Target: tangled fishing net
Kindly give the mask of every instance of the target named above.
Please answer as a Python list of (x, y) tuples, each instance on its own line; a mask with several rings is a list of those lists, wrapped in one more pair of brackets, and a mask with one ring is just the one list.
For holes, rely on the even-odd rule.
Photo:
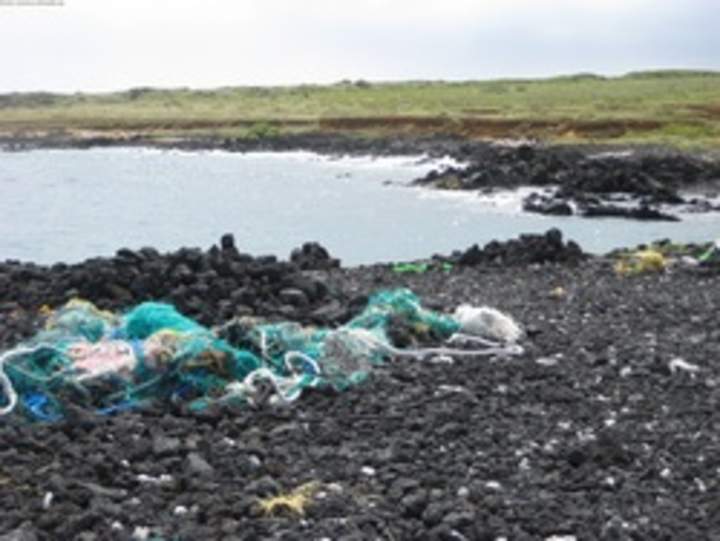
[[(256, 401), (269, 390), (273, 401), (293, 402), (308, 388), (329, 387), (341, 392), (363, 381), (374, 366), (393, 356), (423, 358), (436, 355), (515, 355), (523, 351), (516, 343), (522, 333), (513, 319), (491, 308), (460, 307), (453, 316), (427, 310), (410, 290), (403, 289), (381, 292), (372, 297), (364, 311), (342, 327), (335, 329), (304, 327), (291, 322), (268, 324), (249, 319), (235, 320), (217, 329), (209, 329), (186, 317), (169, 304), (146, 302), (121, 315), (100, 310), (88, 302), (75, 300), (48, 315), (45, 328), (28, 341), (0, 356), (0, 416), (20, 408), (30, 418), (48, 421), (61, 420), (69, 403), (104, 415), (127, 409), (149, 400), (187, 403), (191, 409), (201, 409), (212, 403)], [(475, 346), (472, 350), (444, 348), (400, 349), (394, 346), (388, 336), (389, 323), (399, 317), (408, 325), (430, 329), (434, 335), (450, 340), (462, 339)]]

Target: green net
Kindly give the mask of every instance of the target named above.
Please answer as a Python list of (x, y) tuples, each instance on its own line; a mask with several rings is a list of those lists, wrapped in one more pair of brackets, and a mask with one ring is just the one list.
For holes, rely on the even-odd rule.
[(448, 337), (460, 329), (459, 323), (450, 316), (422, 308), (419, 298), (411, 291), (405, 288), (379, 292), (370, 298), (368, 305), (365, 310), (348, 324), (348, 328), (355, 328), (366, 329), (377, 334), (379, 338), (387, 339), (386, 333), (391, 318), (399, 317), (412, 325), (425, 325), (441, 336)]
[(306, 327), (290, 322), (270, 324), (252, 320), (236, 320), (222, 327), (223, 332), (232, 327), (232, 337), (221, 338), (222, 332), (207, 328), (184, 316), (169, 304), (149, 302), (138, 305), (123, 315), (102, 311), (85, 301), (73, 301), (49, 315), (45, 328), (25, 344), (4, 353), (0, 359), (0, 414), (8, 413), (17, 405), (31, 417), (46, 420), (60, 419), (65, 415), (67, 404), (74, 404), (106, 414), (126, 409), (148, 400), (156, 400), (188, 403), (191, 408), (201, 408), (212, 402), (253, 401), (262, 392), (262, 382), (268, 383), (277, 400), (292, 401), (306, 388), (327, 386), (341, 392), (364, 380), (372, 369), (395, 351), (388, 337), (388, 325), (399, 317), (407, 324), (432, 330), (435, 335), (446, 338), (460, 330), (460, 324), (453, 317), (423, 308), (417, 296), (407, 289), (379, 292), (370, 299), (364, 311), (339, 329)]

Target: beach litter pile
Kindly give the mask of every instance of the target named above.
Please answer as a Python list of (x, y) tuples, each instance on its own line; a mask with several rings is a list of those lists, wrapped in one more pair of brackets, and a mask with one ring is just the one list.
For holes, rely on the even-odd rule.
[(668, 265), (667, 258), (659, 251), (650, 249), (639, 250), (619, 259), (615, 265), (615, 269), (616, 273), (622, 276), (633, 275), (665, 271)]
[[(278, 404), (294, 402), (307, 388), (328, 388), (341, 392), (365, 380), (373, 367), (392, 357), (406, 357), (516, 355), (524, 351), (517, 343), (523, 332), (512, 318), (492, 308), (461, 306), (452, 316), (423, 308), (418, 297), (406, 288), (379, 292), (370, 298), (366, 308), (346, 324), (335, 329), (306, 327), (294, 322), (270, 323), (250, 318), (234, 319), (212, 330), (181, 314), (172, 304), (145, 301), (122, 314), (101, 310), (88, 301), (72, 300), (56, 311), (47, 310), (45, 328), (31, 339), (0, 355), (0, 416), (19, 410), (32, 420), (57, 421), (66, 416), (68, 406), (106, 415), (129, 409), (151, 400), (186, 405), (192, 410), (201, 410), (212, 404), (236, 403), (253, 404), (266, 399)], [(391, 342), (389, 327), (397, 318), (416, 332), (453, 342), (459, 336), (474, 349), (440, 348), (400, 349)]]
[(610, 254), (616, 258), (614, 269), (619, 276), (631, 276), (655, 273), (662, 273), (674, 267), (699, 268), (709, 270), (720, 268), (720, 238), (712, 243), (698, 244), (676, 244), (666, 240), (657, 241), (648, 246), (642, 245), (634, 250), (618, 250)]

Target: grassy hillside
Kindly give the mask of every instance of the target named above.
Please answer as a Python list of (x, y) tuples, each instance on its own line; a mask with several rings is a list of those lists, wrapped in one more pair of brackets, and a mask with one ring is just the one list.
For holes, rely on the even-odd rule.
[(0, 134), (63, 132), (79, 136), (100, 133), (118, 136), (133, 134), (160, 136), (211, 134), (238, 137), (261, 137), (289, 131), (334, 131), (370, 135), (398, 133), (451, 133), (471, 137), (536, 137), (565, 141), (661, 142), (678, 145), (720, 146), (720, 72), (662, 71), (632, 73), (615, 79), (586, 74), (539, 80), (501, 80), (474, 82), (419, 82), (391, 83), (343, 82), (330, 86), (260, 87), (236, 87), (205, 91), (185, 89), (171, 90), (140, 88), (118, 93), (60, 95), (37, 93), (0, 95)]

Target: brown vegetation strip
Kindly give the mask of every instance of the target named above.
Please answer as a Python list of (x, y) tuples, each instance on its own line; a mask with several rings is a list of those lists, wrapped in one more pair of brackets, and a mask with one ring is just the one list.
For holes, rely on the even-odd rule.
[(471, 138), (496, 137), (541, 137), (563, 135), (571, 133), (583, 137), (620, 137), (629, 131), (648, 132), (663, 128), (664, 122), (634, 119), (600, 120), (498, 118), (423, 116), (365, 116), (361, 117), (337, 117), (314, 119), (264, 119), (236, 118), (214, 119), (189, 118), (147, 119), (137, 118), (75, 119), (24, 121), (0, 120), (0, 130), (10, 131), (67, 129), (100, 131), (125, 130), (144, 132), (160, 130), (207, 130), (233, 128), (249, 129), (260, 124), (277, 128), (302, 128), (327, 132), (377, 131), (388, 134), (398, 133), (423, 135), (440, 133)]
[(571, 132), (585, 136), (619, 137), (629, 131), (651, 131), (659, 129), (663, 126), (662, 122), (657, 121), (630, 119), (594, 121), (581, 121), (570, 119), (556, 119), (550, 120), (485, 118), (463, 117), (459, 118), (439, 117), (430, 117), (397, 116), (393, 117), (357, 117), (321, 119), (318, 124), (322, 131), (349, 131), (360, 130), (407, 131), (423, 133), (427, 132), (457, 134), (469, 137), (492, 137), (561, 134)]

